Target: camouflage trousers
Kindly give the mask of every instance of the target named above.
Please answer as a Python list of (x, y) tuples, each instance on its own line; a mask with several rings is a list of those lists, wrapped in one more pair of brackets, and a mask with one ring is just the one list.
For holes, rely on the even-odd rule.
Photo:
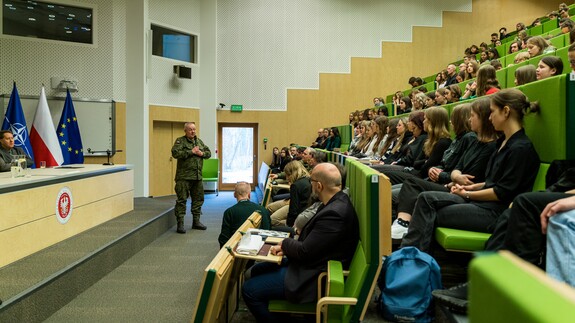
[(203, 180), (177, 180), (175, 186), (175, 190), (177, 198), (175, 208), (175, 215), (178, 221), (183, 220), (186, 213), (186, 206), (187, 200), (191, 195), (191, 213), (193, 217), (194, 222), (200, 220), (201, 208), (204, 202), (204, 197)]

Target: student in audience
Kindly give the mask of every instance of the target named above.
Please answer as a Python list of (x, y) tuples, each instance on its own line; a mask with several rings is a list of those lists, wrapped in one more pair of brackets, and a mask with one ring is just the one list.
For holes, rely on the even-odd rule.
[(519, 23), (516, 24), (516, 30), (519, 34), (520, 31), (522, 31), (526, 30), (526, 27), (524, 23), (519, 22)]
[(403, 167), (400, 165), (382, 165), (382, 167), (376, 167), (377, 170), (386, 174), (393, 185), (399, 184), (409, 177), (425, 178), (430, 167), (439, 165), (445, 150), (451, 145), (451, 140), (449, 130), (449, 117), (446, 109), (439, 107), (432, 107), (425, 110), (423, 126), (427, 136), (423, 144), (423, 147), (414, 161), (411, 166)]
[(297, 215), (307, 207), (307, 203), (311, 192), (311, 185), (308, 172), (301, 161), (292, 161), (287, 164), (284, 170), (286, 179), (290, 185), (289, 199), (284, 199), (270, 203), (266, 208), (271, 214), (271, 227), (285, 226), (292, 227)]
[[(400, 170), (406, 167), (412, 167), (416, 159), (423, 148), (423, 144), (428, 137), (423, 124), (425, 117), (424, 111), (429, 110), (428, 109), (421, 111), (414, 111), (410, 113), (407, 125), (407, 129), (411, 133), (411, 137), (407, 143), (401, 145), (400, 149), (395, 153), (387, 158), (379, 166), (392, 165), (397, 165), (396, 169)], [(372, 166), (379, 170), (376, 166)]]
[(531, 23), (530, 27), (533, 27), (541, 25), (541, 20), (540, 18), (537, 18)]
[(515, 56), (514, 60), (514, 64), (518, 64), (528, 60), (530, 56), (528, 52), (520, 52)]
[(280, 151), (278, 147), (273, 147), (272, 161), (270, 165), (270, 167), (272, 170), (277, 169), (279, 172), (279, 168), (281, 163)]
[[(405, 180), (397, 198), (397, 204), (398, 219), (392, 224), (392, 239), (401, 239), (406, 232), (419, 193), (427, 191), (448, 192), (454, 184), (467, 185), (484, 181), (485, 171), (490, 157), (495, 152), (496, 146), (497, 133), (489, 119), (491, 113), (490, 108), (490, 100), (486, 98), (481, 98), (468, 105), (458, 105), (452, 113), (451, 121), (457, 135), (456, 139), (445, 153), (442, 162), (443, 168), (437, 167), (430, 168), (428, 172), (429, 176), (427, 180), (412, 178)], [(471, 106), (469, 126), (473, 132), (465, 132), (467, 124), (462, 120), (467, 114), (467, 106)]]
[(558, 18), (559, 16), (559, 12), (557, 11), (552, 11), (546, 16), (550, 19), (548, 20), (553, 20)]
[(508, 54), (511, 54), (519, 51), (521, 47), (521, 43), (517, 41), (515, 41), (511, 43), (509, 47)]
[(565, 19), (560, 22), (560, 23), (561, 32), (564, 34), (570, 33), (575, 27), (575, 22), (574, 22), (570, 19)]
[(479, 69), (479, 65), (477, 62), (473, 62), (473, 61), (468, 63), (466, 71), (466, 75), (465, 80), (468, 80), (476, 78), (478, 69)]
[(529, 65), (519, 67), (515, 72), (515, 80), (514, 82), (516, 86), (523, 85), (534, 81), (537, 80), (536, 70), (535, 66), (529, 64)]
[(491, 98), (491, 112), (490, 119), (495, 129), (503, 133), (502, 137), (497, 140), (497, 151), (493, 154), (487, 167), (485, 182), (468, 185), (453, 185), (450, 193), (442, 192), (424, 192), (419, 195), (412, 216), (407, 233), (403, 239), (401, 247), (414, 246), (423, 251), (429, 252), (434, 230), (437, 226), (482, 232), (491, 232), (498, 216), (507, 208), (514, 197), (521, 193), (530, 191), (537, 175), (540, 161), (537, 153), (522, 126), (524, 115), (529, 112), (536, 112), (539, 108), (538, 104), (530, 102), (523, 93), (515, 89), (506, 89), (494, 94)]
[(498, 33), (492, 33), (491, 36), (491, 42), (494, 47), (496, 42), (497, 41), (499, 40), (498, 35), (499, 37)]
[(300, 303), (311, 302), (317, 299), (317, 279), (321, 272), (325, 271), (328, 260), (337, 260), (342, 262), (344, 270), (349, 266), (359, 240), (359, 226), (357, 216), (349, 198), (341, 190), (341, 176), (336, 166), (324, 162), (313, 169), (311, 178), (314, 193), (323, 204), (318, 210), (316, 214), (303, 228), (298, 240), (288, 238), (270, 249), (271, 254), (285, 257), (281, 265), (270, 263), (260, 263), (251, 268), (251, 278), (246, 281), (242, 288), (242, 296), (247, 306), (258, 322), (278, 322), (278, 318), (268, 311), (269, 299), (285, 299), (294, 303)]
[(446, 81), (445, 86), (448, 86), (452, 84), (456, 84), (457, 82), (456, 78), (457, 74), (456, 73), (456, 66), (453, 64), (449, 64), (446, 69), (447, 73)]
[(446, 71), (445, 74), (442, 70), (442, 72), (437, 73), (435, 80), (436, 88), (441, 88), (445, 86), (446, 78), (445, 80)]
[(322, 142), (325, 140), (323, 130), (324, 130), (323, 128), (319, 128), (317, 132), (318, 137), (315, 140), (311, 145), (312, 148), (317, 148), (320, 144)]
[[(464, 81), (466, 76), (466, 71), (464, 70), (457, 72), (457, 76), (456, 79), (458, 83), (460, 83)], [(467, 66), (467, 64), (464, 65)]]
[(498, 60), (500, 59), (493, 59), (495, 60), (491, 60), (490, 65), (494, 67), (496, 71), (501, 70), (503, 67), (500, 61)]
[[(363, 116), (364, 120), (373, 120), (374, 118), (374, 110), (370, 108), (363, 110)], [(329, 131), (329, 128), (326, 128), (326, 131)], [(329, 137), (329, 134), (328, 135)]]
[(500, 57), (498, 52), (497, 49), (493, 48), (491, 48), (487, 50), (488, 58), (490, 61), (495, 59), (499, 59)]
[[(406, 127), (404, 126), (406, 123), (406, 118), (395, 118), (390, 120), (389, 120), (386, 132), (386, 138), (379, 160), (381, 161), (385, 161), (385, 159), (394, 153), (393, 149), (399, 150), (406, 132)], [(400, 121), (403, 124), (399, 125)]]
[(398, 91), (393, 95), (393, 99), (392, 99), (394, 107), (398, 107), (400, 103), (400, 101), (403, 96), (403, 92), (402, 91)]
[(388, 111), (387, 107), (383, 106), (381, 107), (377, 110), (377, 116), (387, 116), (389, 112)]
[(410, 113), (412, 109), (412, 103), (410, 98), (405, 96), (400, 99), (398, 108), (396, 113), (397, 115), (402, 114)]
[(352, 152), (361, 139), (361, 132), (359, 123), (356, 123), (353, 128), (353, 138), (352, 138), (347, 152), (344, 153), (348, 154), (350, 152)]
[(362, 121), (359, 126), (360, 128), (360, 136), (361, 136), (358, 142), (353, 148), (354, 149), (350, 149), (350, 156), (357, 157), (359, 158), (364, 157), (361, 152), (364, 148), (368, 144), (371, 139), (371, 121)]
[(475, 55), (479, 54), (480, 50), (478, 46), (474, 44), (470, 46), (470, 54), (474, 56), (475, 58)]
[(418, 93), (414, 95), (414, 99), (412, 101), (412, 110), (414, 111), (424, 109), (426, 108), (426, 103), (427, 95), (426, 97), (425, 93), (419, 92)]
[(480, 47), (480, 51), (481, 53), (486, 52), (488, 51), (489, 47), (485, 42), (482, 42), (479, 47)]
[(374, 108), (378, 108), (384, 105), (385, 103), (383, 98), (379, 97), (375, 97), (374, 99), (373, 97)]
[(446, 97), (447, 103), (453, 103), (458, 102), (462, 94), (459, 85), (455, 84), (453, 84), (446, 88)]
[(466, 92), (462, 97), (462, 99), (466, 99), (488, 95), (498, 92), (500, 88), (498, 81), (496, 77), (496, 72), (492, 65), (485, 65), (481, 66), (478, 72), (477, 80), (468, 88), (466, 88)]
[(497, 47), (502, 45), (502, 44), (501, 40), (497, 40), (495, 43), (496, 48)]
[(268, 211), (262, 205), (250, 201), (251, 195), (251, 188), (249, 183), (245, 182), (238, 182), (235, 187), (234, 192), (234, 197), (238, 203), (225, 210), (223, 216), (221, 230), (218, 240), (221, 249), (224, 245), (234, 233), (255, 211), (259, 212), (261, 216), (261, 222), (260, 229), (270, 230), (270, 220)]
[(329, 151), (333, 151), (335, 149), (339, 149), (341, 146), (341, 137), (339, 131), (337, 127), (332, 127), (329, 132), (329, 136), (327, 140), (326, 148), (325, 149)]
[(279, 168), (280, 172), (283, 172), (285, 167), (291, 160), (291, 158), (289, 152), (289, 148), (287, 147), (282, 147), (282, 149), (280, 151), (280, 164)]
[(373, 148), (373, 153), (370, 157), (373, 159), (379, 160), (383, 156), (385, 152), (383, 149), (388, 138), (387, 134), (388, 122), (388, 118), (384, 116), (378, 116), (374, 121), (374, 131), (376, 134), (377, 138), (375, 141)]
[(486, 51), (482, 51), (480, 54), (480, 59), (479, 61), (480, 65), (489, 64), (490, 60), (489, 61), (488, 53)]
[(554, 52), (556, 50), (555, 47), (551, 46), (543, 37), (539, 36), (532, 36), (534, 37), (530, 37), (527, 41), (527, 52), (529, 53), (529, 57), (532, 58), (540, 55)]
[(458, 67), (458, 73), (462, 71), (465, 71), (467, 67), (468, 62), (465, 61), (465, 58), (464, 61), (465, 62), (460, 63)]
[(444, 105), (448, 103), (446, 98), (447, 92), (446, 88), (441, 88), (435, 91), (435, 101), (437, 106), (439, 106)]
[(426, 99), (426, 108), (434, 106), (436, 106), (435, 95), (435, 91), (431, 91), (427, 93), (426, 94), (427, 98)]
[(558, 75), (562, 74), (563, 70), (563, 64), (562, 60), (558, 57), (554, 56), (544, 56), (540, 61), (536, 70), (537, 80), (541, 80), (549, 77)]
[(376, 144), (380, 138), (379, 135), (378, 127), (375, 121), (371, 121), (369, 128), (369, 134), (370, 138), (369, 143), (365, 146), (364, 147), (361, 152), (361, 158), (372, 158), (373, 155), (376, 150), (377, 149)]
[(508, 36), (507, 34), (507, 30), (506, 27), (501, 27), (499, 30), (499, 39), (502, 40)]

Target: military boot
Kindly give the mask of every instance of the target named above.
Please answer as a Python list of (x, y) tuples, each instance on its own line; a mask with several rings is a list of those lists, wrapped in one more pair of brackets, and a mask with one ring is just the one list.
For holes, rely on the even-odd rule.
[(200, 219), (198, 218), (196, 219), (194, 219), (193, 222), (191, 229), (200, 230), (205, 230), (208, 228), (198, 220)]
[(186, 232), (185, 228), (184, 227), (183, 218), (182, 220), (178, 220), (177, 225), (177, 230), (176, 232), (181, 234), (185, 234)]

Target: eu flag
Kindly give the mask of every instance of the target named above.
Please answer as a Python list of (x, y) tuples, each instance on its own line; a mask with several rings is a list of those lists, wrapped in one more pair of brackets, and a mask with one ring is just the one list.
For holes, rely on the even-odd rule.
[(76, 116), (71, 96), (69, 91), (67, 91), (67, 95), (59, 124), (56, 131), (64, 159), (63, 165), (72, 164), (82, 164), (84, 161), (82, 141)]
[[(10, 130), (12, 131), (15, 143), (15, 147), (21, 147), (32, 160), (34, 160), (33, 150), (30, 141), (26, 122), (17, 88), (14, 81), (13, 90), (11, 94), (2, 126), (2, 130)], [(29, 165), (29, 167), (34, 167), (34, 165)]]

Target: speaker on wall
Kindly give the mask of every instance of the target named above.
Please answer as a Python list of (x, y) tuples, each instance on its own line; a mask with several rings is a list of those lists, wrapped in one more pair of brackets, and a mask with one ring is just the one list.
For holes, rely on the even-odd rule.
[(192, 71), (191, 67), (187, 67), (183, 65), (174, 65), (173, 70), (174, 74), (175, 74), (180, 78), (191, 79), (192, 77)]

